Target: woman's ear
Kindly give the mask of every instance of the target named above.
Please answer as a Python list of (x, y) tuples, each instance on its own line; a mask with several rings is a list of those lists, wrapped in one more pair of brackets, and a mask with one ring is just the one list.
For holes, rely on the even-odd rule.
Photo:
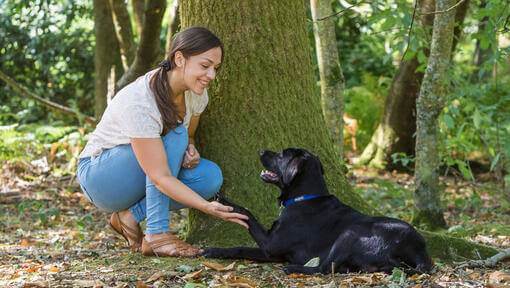
[(181, 51), (176, 51), (174, 55), (174, 61), (176, 66), (179, 67), (183, 67), (185, 63), (185, 59), (186, 60)]

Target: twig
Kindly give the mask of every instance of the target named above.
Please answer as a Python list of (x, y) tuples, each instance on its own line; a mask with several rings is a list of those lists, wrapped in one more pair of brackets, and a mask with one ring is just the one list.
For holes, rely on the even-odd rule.
[(404, 60), (405, 56), (410, 46), (411, 40), (411, 35), (414, 22), (415, 18), (415, 16), (417, 8), (418, 0), (415, 0), (415, 5), (413, 11), (412, 20), (409, 28), (408, 37), (408, 41), (406, 49), (401, 58), (401, 65)]
[(471, 267), (490, 267), (495, 265), (499, 262), (506, 259), (510, 259), (510, 249), (506, 249), (508, 250), (500, 252), (499, 253), (487, 259), (483, 260), (474, 260), (463, 262), (459, 265), (457, 266), (458, 268)]
[(342, 10), (331, 15), (326, 16), (321, 18), (319, 18), (313, 21), (314, 22), (322, 21), (329, 18), (340, 14), (350, 9), (359, 5), (367, 3), (371, 3), (372, 2), (362, 1), (361, 2), (354, 4)]
[(449, 12), (454, 9), (465, 1), (466, 0), (460, 0), (460, 1), (451, 7), (445, 10), (432, 12), (427, 12), (421, 13), (420, 11), (420, 14), (425, 15), (441, 14), (445, 14)]

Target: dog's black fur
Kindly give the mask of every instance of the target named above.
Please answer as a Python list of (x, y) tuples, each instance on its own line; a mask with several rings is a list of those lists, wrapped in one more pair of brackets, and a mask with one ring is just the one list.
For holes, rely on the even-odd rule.
[[(291, 148), (279, 153), (268, 151), (261, 151), (260, 160), (265, 169), (272, 171), (260, 173), (263, 181), (277, 185), (282, 190), (278, 200), (279, 204), (303, 195), (320, 195), (316, 198), (292, 203), (283, 209), (279, 217), (273, 224), (270, 230), (266, 230), (247, 209), (230, 202), (219, 193), (218, 199), (221, 203), (234, 207), (234, 211), (248, 216), (249, 232), (260, 248), (239, 247), (235, 248), (214, 248), (206, 250), (203, 255), (212, 258), (227, 258), (248, 259), (266, 262), (287, 262), (291, 264), (283, 268), (286, 273), (298, 273), (309, 274), (320, 272), (326, 274), (331, 272), (334, 261), (334, 271), (342, 273), (358, 271), (365, 272), (381, 271), (391, 273), (395, 266), (408, 271), (424, 273), (431, 269), (431, 259), (427, 253), (424, 239), (412, 226), (401, 220), (385, 217), (374, 217), (363, 214), (340, 201), (337, 197), (329, 194), (323, 176), (322, 166), (318, 158), (304, 149)], [(321, 259), (318, 267), (304, 267), (305, 263), (316, 257)]]

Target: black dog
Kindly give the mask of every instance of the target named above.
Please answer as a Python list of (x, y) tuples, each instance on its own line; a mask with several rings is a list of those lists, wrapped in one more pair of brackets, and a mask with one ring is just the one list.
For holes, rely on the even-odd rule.
[[(282, 190), (277, 202), (285, 207), (268, 232), (247, 209), (232, 203), (220, 195), (218, 200), (224, 204), (233, 206), (235, 211), (249, 216), (249, 232), (260, 248), (239, 247), (235, 248), (213, 248), (205, 251), (203, 256), (213, 258), (236, 258), (272, 262), (288, 262), (291, 264), (283, 268), (286, 273), (298, 273), (309, 274), (320, 272), (325, 274), (331, 273), (334, 262), (334, 271), (344, 273), (357, 271), (366, 272), (384, 271), (390, 274), (395, 266), (408, 271), (424, 273), (431, 269), (431, 259), (427, 253), (424, 238), (408, 223), (393, 218), (368, 216), (342, 203), (338, 198), (329, 194), (323, 176), (322, 166), (318, 158), (304, 149), (291, 148), (279, 153), (268, 151), (261, 151), (260, 160), (265, 169), (260, 176), (263, 181), (277, 185)], [(316, 267), (303, 266), (310, 260), (317, 257), (321, 261)]]

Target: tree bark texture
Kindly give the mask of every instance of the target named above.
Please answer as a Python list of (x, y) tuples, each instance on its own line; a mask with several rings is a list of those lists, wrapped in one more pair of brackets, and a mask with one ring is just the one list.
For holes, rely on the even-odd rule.
[(320, 75), (321, 89), (321, 98), (322, 110), (326, 124), (328, 128), (337, 152), (340, 158), (341, 162), (343, 158), (343, 124), (344, 102), (344, 86), (345, 82), (338, 54), (336, 39), (334, 17), (322, 18), (333, 14), (330, 0), (310, 0), (311, 14), (314, 22), (313, 27)]
[(133, 16), (135, 24), (136, 33), (137, 33), (138, 40), (140, 40), (142, 32), (143, 22), (144, 24), (145, 12), (145, 0), (131, 0), (132, 7), (133, 11)]
[[(446, 227), (440, 200), (439, 181), (438, 171), (439, 167), (438, 138), (439, 132), (438, 117), (444, 104), (445, 81), (450, 59), (455, 19), (455, 10), (450, 12), (435, 15), (430, 55), (417, 103), (417, 119), (415, 177), (416, 186), (414, 199), (415, 209), (413, 217), (413, 224), (423, 224), (432, 229)], [(455, 0), (436, 0), (436, 11), (446, 10), (455, 4)]]
[(174, 0), (174, 2), (170, 8), (169, 15), (169, 21), (167, 31), (165, 50), (165, 55), (167, 55), (170, 49), (172, 40), (172, 37), (178, 32), (180, 24), (180, 17), (178, 5), (179, 0)]
[[(260, 181), (259, 172), (263, 169), (258, 158), (261, 149), (280, 150), (289, 147), (302, 147), (319, 156), (323, 162), (330, 191), (354, 207), (366, 212), (373, 210), (357, 194), (353, 193), (341, 170), (340, 164), (322, 115), (320, 96), (316, 93), (314, 75), (305, 25), (305, 10), (303, 1), (238, 1), (220, 0), (212, 2), (191, 0), (180, 2), (182, 27), (197, 25), (208, 27), (222, 39), (225, 47), (225, 60), (216, 80), (208, 89), (210, 101), (206, 111), (202, 115), (197, 137), (197, 141), (201, 155), (219, 164), (223, 172), (224, 180), (222, 191), (226, 196), (250, 209), (263, 224), (268, 225), (277, 217), (279, 211), (276, 201), (279, 191), (277, 187)], [(238, 225), (221, 221), (194, 211), (190, 215), (189, 240), (196, 243), (206, 242), (211, 245), (228, 246), (252, 243), (247, 230)]]
[(144, 22), (139, 46), (138, 46), (135, 58), (129, 69), (117, 82), (116, 87), (116, 92), (125, 86), (133, 81), (138, 77), (149, 71), (163, 55), (160, 45), (160, 39), (161, 25), (166, 6), (166, 0), (152, 0), (147, 2), (147, 6), (145, 11)]
[(122, 74), (122, 66), (120, 56), (118, 40), (115, 34), (110, 5), (108, 1), (94, 0), (94, 31), (96, 43), (94, 53), (95, 79), (94, 87), (95, 99), (95, 118), (99, 121), (106, 107), (107, 103), (108, 79), (112, 66), (115, 66), (118, 75)]
[(110, 5), (112, 9), (112, 15), (115, 28), (116, 35), (119, 42), (121, 56), (124, 72), (126, 72), (133, 61), (135, 56), (136, 50), (131, 23), (130, 15), (127, 10), (126, 3), (122, 0), (109, 0)]
[[(390, 169), (397, 168), (392, 162), (391, 155), (398, 152), (402, 152), (413, 156), (415, 143), (413, 136), (416, 129), (416, 99), (420, 89), (423, 73), (416, 71), (420, 64), (416, 56), (408, 60), (402, 62), (393, 79), (385, 104), (383, 119), (376, 129), (369, 143), (357, 161), (360, 164), (367, 164), (373, 167)], [(427, 31), (433, 25), (434, 15), (421, 15), (420, 13), (434, 12), (434, 0), (419, 0), (418, 7), (418, 25)], [(428, 49), (423, 47), (424, 54), (428, 55)]]

